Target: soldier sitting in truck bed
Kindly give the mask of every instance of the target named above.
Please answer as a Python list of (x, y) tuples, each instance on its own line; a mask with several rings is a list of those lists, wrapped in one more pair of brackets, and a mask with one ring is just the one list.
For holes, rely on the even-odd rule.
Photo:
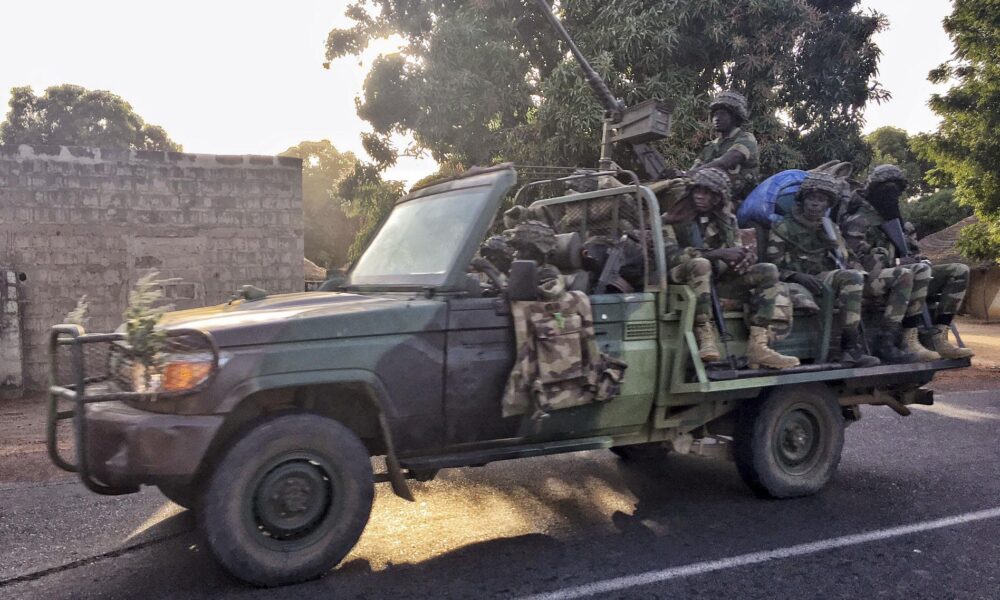
[(753, 252), (740, 244), (735, 216), (724, 208), (730, 197), (729, 177), (721, 169), (707, 168), (695, 172), (691, 179), (691, 199), (696, 211), (696, 219), (664, 226), (664, 239), (670, 277), (673, 282), (690, 285), (697, 296), (694, 331), (701, 360), (709, 362), (720, 360), (712, 317), (711, 291), (713, 271), (718, 272), (721, 285), (731, 294), (752, 295), (753, 312), (750, 319), (750, 335), (747, 346), (747, 358), (751, 368), (789, 369), (800, 365), (796, 357), (782, 355), (769, 347), (769, 330), (772, 324), (778, 294), (779, 274), (776, 265), (757, 262)]
[[(947, 331), (964, 298), (969, 280), (969, 268), (959, 263), (953, 264), (932, 265), (921, 257), (915, 239), (899, 240), (907, 245), (905, 253), (899, 251), (882, 228), (890, 216), (899, 214), (898, 202), (908, 183), (902, 170), (894, 165), (880, 165), (872, 171), (865, 187), (855, 193), (841, 222), (846, 242), (854, 253), (865, 260), (871, 269), (906, 269), (912, 272), (914, 280), (913, 290), (901, 324), (901, 350), (923, 361), (966, 358), (973, 356), (971, 350), (952, 345), (947, 339)], [(927, 296), (941, 296), (931, 322), (934, 328), (931, 348), (925, 347), (920, 340), (918, 327), (923, 319)], [(901, 266), (895, 267), (897, 260)]]
[(835, 224), (828, 223), (836, 239), (832, 239), (824, 230), (825, 212), (840, 200), (842, 181), (830, 174), (822, 172), (813, 172), (802, 182), (792, 214), (770, 229), (765, 259), (778, 265), (782, 281), (801, 284), (815, 296), (822, 294), (825, 285), (832, 288), (840, 308), (842, 319), (841, 347), (842, 351), (840, 362), (846, 366), (868, 367), (880, 364), (880, 360), (867, 354), (862, 346), (861, 313), (865, 275), (859, 271), (840, 268), (835, 252), (847, 257), (845, 245)]

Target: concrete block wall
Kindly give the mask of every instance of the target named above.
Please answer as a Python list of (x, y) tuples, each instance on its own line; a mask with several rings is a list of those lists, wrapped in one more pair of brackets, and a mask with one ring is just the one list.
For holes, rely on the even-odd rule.
[(162, 152), (23, 145), (0, 147), (0, 264), (24, 275), (19, 288), (23, 346), (22, 366), (26, 388), (39, 388), (45, 385), (46, 361), (45, 339), (50, 326), (63, 320), (83, 294), (89, 299), (87, 331), (109, 331), (119, 325), (129, 292), (137, 279), (152, 269), (175, 281), (165, 288), (166, 295), (178, 310), (223, 302), (242, 284), (252, 284), (274, 293), (301, 291), (303, 283), (303, 233), (301, 163), (298, 159), (266, 156), (231, 156)]

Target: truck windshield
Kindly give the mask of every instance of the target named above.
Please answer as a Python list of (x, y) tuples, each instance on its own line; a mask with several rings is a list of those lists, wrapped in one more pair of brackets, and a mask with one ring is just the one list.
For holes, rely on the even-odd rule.
[(490, 186), (477, 186), (411, 200), (396, 206), (351, 273), (351, 285), (393, 284), (442, 285), (458, 257), (459, 252), (489, 200), (491, 190)]

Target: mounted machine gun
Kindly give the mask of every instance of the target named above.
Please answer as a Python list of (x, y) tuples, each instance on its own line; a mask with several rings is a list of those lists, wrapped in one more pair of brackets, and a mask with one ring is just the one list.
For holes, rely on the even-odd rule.
[(565, 28), (553, 12), (547, 0), (535, 1), (558, 35), (567, 46), (579, 65), (588, 83), (605, 109), (601, 149), (600, 167), (603, 171), (612, 167), (611, 150), (615, 142), (628, 145), (648, 176), (655, 180), (672, 178), (673, 169), (667, 166), (663, 156), (649, 143), (668, 137), (671, 126), (671, 115), (669, 107), (663, 102), (653, 99), (647, 100), (633, 107), (626, 107), (622, 100), (616, 98), (576, 45)]

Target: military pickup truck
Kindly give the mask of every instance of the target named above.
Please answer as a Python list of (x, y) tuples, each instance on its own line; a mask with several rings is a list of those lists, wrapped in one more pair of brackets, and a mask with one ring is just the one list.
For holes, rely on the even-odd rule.
[[(840, 458), (846, 425), (860, 418), (859, 405), (885, 405), (906, 416), (910, 404), (931, 404), (933, 393), (922, 388), (938, 370), (969, 366), (968, 359), (850, 369), (828, 361), (835, 311), (827, 297), (818, 313), (797, 315), (792, 334), (776, 346), (781, 353), (798, 355), (803, 366), (784, 372), (740, 370), (700, 362), (692, 331), (695, 297), (688, 287), (668, 285), (657, 197), (626, 171), (611, 172), (624, 186), (545, 198), (560, 182), (530, 182), (514, 199), (539, 212), (566, 226), (554, 262), (568, 276), (579, 269), (579, 237), (614, 234), (627, 214), (647, 246), (640, 291), (589, 295), (599, 350), (628, 364), (619, 394), (612, 399), (538, 415), (502, 416), (501, 399), (516, 356), (509, 291), (521, 285), (513, 271), (506, 287), (489, 281), (470, 266), (518, 180), (515, 168), (501, 165), (413, 191), (399, 201), (339, 291), (284, 294), (165, 314), (159, 326), (167, 334), (155, 376), (137, 369), (123, 332), (96, 335), (69, 324), (54, 327), (51, 336), (49, 451), (56, 465), (77, 473), (86, 486), (99, 494), (126, 494), (154, 484), (170, 499), (193, 510), (211, 553), (234, 575), (255, 585), (278, 585), (318, 577), (339, 563), (355, 545), (369, 518), (376, 483), (388, 482), (396, 494), (412, 500), (407, 479), (429, 480), (441, 469), (485, 465), (494, 461), (606, 448), (626, 458), (672, 451), (727, 449), (746, 484), (761, 497), (788, 498), (817, 493), (832, 479)], [(728, 352), (741, 356), (747, 333), (742, 309), (724, 313), (731, 336)], [(63, 421), (72, 421), (75, 457), (67, 458), (59, 434)]]

